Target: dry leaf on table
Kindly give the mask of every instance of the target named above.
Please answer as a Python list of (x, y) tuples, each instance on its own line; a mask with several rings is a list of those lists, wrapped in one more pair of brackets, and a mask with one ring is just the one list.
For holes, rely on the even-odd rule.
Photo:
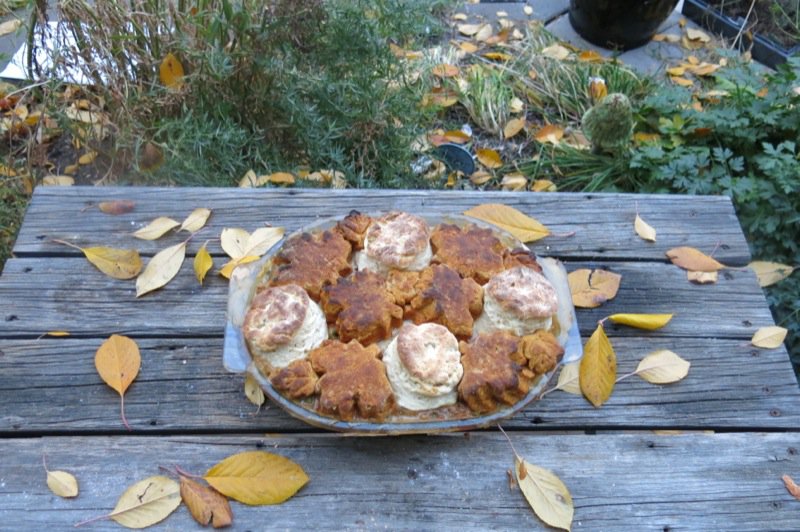
[(648, 224), (637, 214), (635, 218), (634, 225), (635, 232), (644, 240), (652, 242), (656, 242), (656, 230)]
[(517, 482), (523, 494), (537, 516), (550, 526), (570, 531), (574, 513), (574, 506), (571, 495), (565, 484), (551, 471), (528, 462), (516, 455), (514, 469)]
[(179, 230), (184, 230), (193, 233), (204, 227), (211, 214), (211, 210), (206, 208), (198, 208), (193, 211), (182, 223)]
[(711, 257), (694, 248), (685, 246), (670, 249), (666, 253), (672, 263), (686, 270), (698, 272), (714, 272), (727, 267)]
[(86, 259), (96, 267), (103, 273), (115, 279), (126, 280), (136, 277), (142, 269), (142, 263), (138, 251), (104, 247), (96, 247), (82, 248), (68, 242), (59, 240), (54, 241), (74, 248), (79, 250), (85, 255)]
[(779, 347), (783, 342), (788, 332), (786, 328), (775, 326), (770, 326), (766, 327), (762, 327), (755, 332), (751, 340), (751, 344), (756, 347), (771, 349)]
[(659, 350), (649, 354), (642, 359), (637, 367), (635, 373), (640, 377), (648, 382), (655, 384), (667, 384), (676, 382), (686, 377), (690, 367), (690, 363), (673, 352), (668, 350)]
[(105, 214), (114, 215), (119, 215), (128, 213), (134, 210), (135, 206), (135, 202), (128, 200), (116, 200), (112, 201), (105, 201), (98, 204), (99, 209)]
[(559, 375), (555, 389), (561, 390), (571, 394), (580, 395), (582, 394), (580, 387), (580, 376), (579, 372), (580, 368), (580, 361), (576, 361), (563, 366)]
[(621, 280), (621, 275), (605, 270), (600, 270), (578, 269), (568, 274), (568, 282), (574, 306), (582, 308), (594, 308), (598, 307), (607, 301), (615, 297), (619, 288)]
[(608, 317), (612, 322), (646, 330), (656, 330), (666, 325), (672, 318), (674, 314), (638, 314), (621, 313), (615, 314)]
[(124, 413), (124, 394), (138, 374), (141, 363), (141, 358), (138, 346), (135, 341), (127, 337), (119, 335), (113, 335), (102, 343), (95, 355), (95, 367), (103, 381), (119, 393), (121, 402), (121, 417), (126, 429), (131, 430)]
[(309, 478), (299, 465), (284, 457), (262, 451), (249, 451), (230, 456), (209, 469), (203, 478), (218, 491), (240, 502), (251, 505), (279, 504), (290, 498), (308, 482)]
[(787, 490), (793, 497), (800, 501), (800, 487), (795, 482), (789, 475), (783, 475), (782, 479)]
[(232, 510), (227, 498), (215, 490), (186, 477), (180, 476), (180, 492), (181, 498), (186, 505), (194, 519), (203, 526), (207, 526), (210, 522), (214, 528), (221, 528), (231, 525), (233, 518)]
[(580, 386), (583, 394), (595, 407), (599, 407), (607, 401), (611, 395), (616, 381), (616, 356), (612, 346), (605, 333), (601, 324), (600, 324), (584, 346), (584, 353), (580, 363)]
[(186, 241), (169, 247), (156, 254), (148, 263), (141, 275), (137, 278), (136, 285), (136, 298), (164, 286), (177, 275), (185, 258), (186, 248)]
[(136, 483), (127, 489), (119, 499), (113, 511), (107, 516), (126, 528), (145, 528), (162, 521), (178, 508), (181, 501), (179, 484), (170, 478), (162, 476), (153, 476)]
[(43, 456), (43, 462), (46, 473), (47, 473), (46, 480), (48, 487), (54, 494), (64, 498), (72, 498), (77, 496), (79, 492), (78, 480), (71, 474), (65, 471), (52, 471), (47, 468), (46, 461)]
[(687, 271), (687, 279), (691, 282), (695, 284), (713, 284), (717, 282), (718, 278), (718, 272), (714, 271), (710, 272), (694, 271)]
[(133, 236), (140, 239), (147, 240), (156, 240), (171, 230), (182, 225), (172, 218), (162, 216), (155, 219), (146, 226), (134, 232)]
[(549, 235), (550, 233), (549, 229), (533, 218), (526, 215), (514, 208), (503, 204), (482, 204), (465, 211), (464, 215), (479, 219), (492, 224), (510, 233), (525, 243), (536, 241)]
[(250, 373), (246, 377), (244, 385), (244, 391), (246, 396), (250, 402), (259, 407), (263, 405), (266, 399), (264, 392), (257, 380)]
[(213, 259), (207, 249), (207, 240), (201, 247), (196, 254), (193, 263), (193, 270), (198, 281), (202, 286), (207, 273), (213, 266)]

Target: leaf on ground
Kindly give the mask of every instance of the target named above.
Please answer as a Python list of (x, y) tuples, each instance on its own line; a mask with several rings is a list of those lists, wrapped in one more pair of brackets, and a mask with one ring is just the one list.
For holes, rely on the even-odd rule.
[(751, 340), (751, 344), (756, 347), (771, 349), (779, 347), (783, 343), (788, 332), (788, 329), (778, 326), (767, 326), (759, 329), (755, 332)]
[(54, 494), (64, 498), (71, 498), (76, 497), (79, 493), (79, 488), (77, 479), (70, 473), (63, 471), (48, 471), (46, 480), (48, 487)]
[(159, 65), (159, 78), (162, 84), (169, 89), (174, 90), (179, 90), (183, 87), (185, 73), (183, 66), (176, 56), (168, 52)]
[(800, 488), (790, 476), (785, 474), (781, 477), (787, 490), (790, 494), (798, 500), (800, 500)]
[(670, 249), (666, 253), (672, 263), (686, 270), (702, 272), (711, 272), (716, 271), (727, 267), (716, 260), (693, 247), (684, 246)]
[(757, 277), (760, 287), (766, 287), (772, 285), (790, 276), (794, 272), (795, 267), (779, 263), (766, 261), (751, 261), (747, 267), (754, 271)]
[(218, 491), (240, 502), (251, 505), (279, 504), (290, 498), (308, 482), (309, 478), (299, 465), (284, 457), (262, 451), (249, 451), (230, 456), (209, 469), (203, 478)]
[(504, 138), (507, 139), (511, 138), (515, 136), (519, 133), (525, 128), (526, 122), (525, 117), (521, 118), (515, 118), (508, 121), (504, 127)]
[(214, 528), (222, 528), (232, 524), (233, 516), (231, 508), (227, 498), (215, 490), (186, 477), (180, 476), (180, 492), (181, 498), (189, 510), (192, 516), (200, 525), (205, 526), (211, 523)]
[(259, 407), (263, 405), (266, 399), (263, 390), (256, 379), (252, 375), (248, 374), (246, 377), (244, 385), (244, 391), (246, 396), (250, 402)]
[(91, 247), (87, 248), (80, 248), (89, 262), (99, 269), (103, 273), (113, 278), (123, 280), (131, 279), (137, 276), (140, 272), (142, 268), (142, 262), (139, 254), (137, 250), (131, 250), (103, 247)]
[(564, 365), (559, 375), (555, 389), (561, 390), (571, 394), (580, 395), (582, 394), (580, 386), (580, 376), (579, 372), (580, 364), (580, 360)]
[(528, 183), (527, 178), (522, 174), (518, 172), (514, 172), (503, 176), (501, 183), (500, 182), (502, 190), (509, 191), (522, 191), (526, 190)]
[(0, 36), (8, 35), (8, 34), (16, 32), (22, 25), (22, 20), (18, 19), (13, 19), (0, 23)]
[(153, 476), (136, 483), (129, 487), (120, 498), (112, 513), (107, 516), (126, 528), (146, 528), (163, 520), (179, 507), (181, 501), (179, 484), (170, 478), (162, 476)]
[(708, 43), (711, 39), (709, 35), (701, 30), (693, 28), (686, 28), (686, 36), (691, 40), (695, 41), (699, 41), (703, 43)]
[(715, 271), (711, 272), (687, 271), (687, 279), (691, 282), (695, 284), (715, 284), (718, 280), (718, 272)]
[(646, 355), (639, 363), (635, 372), (640, 377), (648, 382), (655, 384), (667, 384), (676, 382), (681, 380), (687, 376), (690, 368), (690, 363), (672, 351), (666, 350), (659, 350)]
[(547, 179), (536, 179), (531, 186), (531, 190), (535, 192), (554, 192), (557, 190), (557, 186), (551, 181)]
[(147, 172), (151, 172), (159, 168), (164, 162), (165, 158), (163, 148), (152, 142), (145, 143), (140, 152), (138, 158), (138, 165), (140, 169)]
[(580, 386), (583, 394), (595, 407), (599, 407), (607, 401), (613, 390), (616, 378), (616, 356), (612, 346), (601, 324), (595, 331), (584, 346), (584, 354), (580, 362)]
[(155, 219), (146, 226), (141, 228), (133, 233), (134, 237), (145, 240), (156, 240), (171, 230), (182, 225), (172, 218), (162, 216)]
[(569, 50), (563, 46), (559, 44), (554, 44), (544, 48), (540, 52), (540, 56), (546, 57), (557, 60), (563, 60), (568, 58), (570, 54)]
[(574, 513), (574, 507), (571, 495), (565, 484), (551, 471), (528, 462), (515, 455), (515, 476), (518, 484), (523, 494), (537, 516), (548, 525), (566, 530), (570, 530)]
[(456, 29), (463, 35), (468, 36), (472, 36), (479, 32), (483, 26), (483, 24), (459, 24)]
[(98, 204), (99, 209), (105, 214), (114, 215), (119, 215), (128, 213), (133, 211), (135, 207), (135, 202), (130, 200), (116, 200), (112, 201), (105, 201)]
[(48, 175), (43, 178), (40, 185), (47, 186), (71, 186), (75, 184), (74, 178), (64, 175)]
[(193, 269), (198, 282), (202, 285), (208, 272), (213, 266), (213, 259), (207, 249), (208, 242), (205, 242), (198, 251), (195, 256), (193, 263)]
[(634, 225), (634, 229), (638, 236), (644, 240), (652, 242), (656, 242), (656, 231), (653, 227), (648, 224), (637, 214), (635, 218)]
[(211, 214), (211, 210), (206, 208), (196, 208), (182, 223), (179, 230), (184, 230), (193, 233), (204, 227)]
[(471, 136), (467, 133), (461, 130), (452, 130), (444, 132), (443, 139), (444, 141), (459, 144), (465, 144), (471, 140)]
[(89, 151), (81, 155), (78, 159), (78, 165), (88, 165), (95, 161), (98, 155), (97, 151)]
[(295, 176), (288, 172), (276, 172), (266, 176), (268, 181), (273, 184), (284, 185), (295, 185)]
[(251, 188), (259, 186), (258, 183), (258, 178), (254, 171), (250, 168), (240, 180), (238, 184), (239, 188)]
[(600, 270), (578, 269), (568, 274), (568, 282), (574, 306), (584, 308), (594, 308), (598, 307), (607, 301), (615, 297), (619, 288), (621, 280), (621, 275), (605, 270)]
[(541, 143), (548, 143), (554, 145), (559, 144), (564, 134), (564, 129), (560, 126), (552, 124), (548, 124), (539, 129), (534, 135), (535, 140)]
[(550, 233), (549, 229), (535, 219), (526, 215), (515, 208), (502, 204), (482, 204), (465, 211), (464, 215), (482, 220), (498, 227), (510, 233), (525, 243), (536, 241), (549, 235)]
[(124, 426), (130, 430), (124, 411), (124, 394), (138, 374), (141, 363), (140, 351), (136, 342), (128, 337), (114, 334), (102, 343), (95, 355), (95, 367), (102, 380), (108, 385), (119, 393), (121, 400), (121, 415)]
[(486, 167), (492, 169), (501, 168), (503, 164), (500, 154), (496, 150), (488, 148), (481, 148), (476, 150), (476, 154), (478, 161)]
[(484, 23), (473, 37), (476, 41), (481, 42), (486, 42), (492, 37), (493, 33), (493, 29), (492, 25), (488, 23)]
[(136, 298), (160, 288), (164, 286), (177, 275), (182, 265), (185, 258), (186, 248), (186, 241), (169, 247), (154, 255), (137, 279), (136, 284)]
[(450, 78), (455, 77), (459, 75), (460, 71), (458, 67), (451, 64), (444, 63), (433, 66), (431, 70), (431, 74), (437, 77), (442, 78)]
[(512, 55), (502, 52), (498, 52), (487, 52), (481, 55), (488, 59), (495, 61), (509, 61), (514, 58)]
[(646, 330), (656, 330), (666, 325), (672, 318), (674, 314), (642, 314), (618, 313), (608, 317), (612, 322)]

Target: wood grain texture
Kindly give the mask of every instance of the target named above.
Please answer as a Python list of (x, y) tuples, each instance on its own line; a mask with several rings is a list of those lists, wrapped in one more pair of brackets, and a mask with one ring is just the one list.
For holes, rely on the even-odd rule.
[[(327, 529), (545, 530), (528, 506), (519, 490), (510, 490), (506, 473), (513, 463), (509, 444), (498, 433), (476, 433), (465, 439), (462, 435), (394, 438), (346, 438), (327, 435), (134, 438), (130, 437), (96, 437), (13, 439), (4, 441), (5, 457), (11, 457), (0, 482), (0, 519), (19, 530), (64, 529), (81, 520), (109, 512), (127, 485), (160, 472), (157, 465), (179, 465), (190, 472), (201, 473), (222, 458), (242, 451), (260, 449), (284, 455), (300, 464), (312, 480), (285, 504), (269, 507), (250, 507), (232, 502), (235, 530), (294, 529), (310, 526)], [(517, 451), (531, 462), (554, 471), (568, 486), (575, 504), (573, 529), (629, 531), (658, 530), (791, 530), (797, 527), (797, 502), (785, 491), (780, 475), (797, 471), (800, 466), (797, 434), (686, 434), (669, 436), (649, 434), (581, 435), (510, 433)], [(49, 467), (71, 471), (80, 481), (81, 495), (73, 500), (60, 499), (47, 490), (41, 456), (46, 453)], [(183, 506), (157, 528), (167, 530), (200, 530)], [(93, 523), (92, 530), (120, 530), (114, 522)]]
[[(250, 231), (267, 224), (283, 226), (290, 230), (298, 229), (316, 218), (342, 216), (354, 208), (366, 213), (398, 209), (423, 214), (459, 213), (481, 203), (503, 202), (535, 217), (560, 236), (552, 236), (532, 245), (536, 252), (555, 256), (602, 260), (665, 260), (665, 251), (675, 246), (694, 246), (708, 253), (714, 251), (717, 259), (728, 265), (745, 265), (751, 256), (730, 201), (727, 197), (660, 195), (553, 193), (528, 193), (397, 190), (276, 189), (111, 187), (38, 187), (35, 192), (14, 249), (17, 256), (32, 254), (75, 254), (76, 250), (49, 241), (61, 239), (83, 246), (103, 245), (138, 249), (144, 254), (152, 255), (167, 245), (179, 242), (186, 234), (168, 236), (153, 242), (139, 241), (130, 234), (158, 216), (169, 216), (180, 221), (195, 208), (206, 207), (214, 211), (207, 227), (196, 237), (199, 242), (190, 252), (194, 252), (205, 239), (217, 238), (224, 227), (242, 227)], [(99, 201), (126, 199), (136, 201), (135, 211), (115, 217), (102, 213), (96, 206)], [(640, 215), (658, 231), (658, 240), (655, 244), (642, 241), (634, 232), (633, 224), (637, 209)], [(223, 254), (217, 242), (210, 242), (209, 251), (214, 254)]]
[[(9, 259), (0, 281), (0, 337), (37, 337), (48, 331), (63, 330), (79, 335), (101, 337), (115, 333), (139, 336), (221, 336), (224, 330), (227, 295), (227, 280), (211, 273), (202, 288), (195, 278), (190, 260), (185, 261), (181, 271), (165, 288), (136, 299), (134, 281), (121, 281), (107, 277), (82, 258), (40, 258)], [(658, 336), (701, 336), (749, 339), (758, 327), (774, 324), (764, 296), (750, 270), (727, 270), (721, 273), (718, 284), (698, 286), (688, 282), (684, 271), (670, 264), (639, 262), (570, 262), (565, 264), (569, 272), (579, 268), (605, 268), (622, 275), (621, 287), (616, 298), (597, 309), (579, 311), (578, 318), (583, 333), (592, 333), (599, 319), (618, 312), (676, 313), (676, 317), (667, 327), (654, 333)], [(618, 327), (617, 335), (639, 334), (630, 328)]]
[[(503, 423), (515, 429), (558, 430), (668, 429), (673, 428), (745, 430), (800, 429), (800, 393), (784, 349), (759, 350), (737, 341), (692, 338), (616, 337), (612, 330), (610, 338), (618, 357), (618, 376), (632, 372), (647, 353), (657, 349), (672, 349), (692, 364), (688, 377), (677, 383), (658, 387), (633, 376), (618, 382), (610, 400), (599, 410), (580, 397), (556, 390)], [(140, 373), (126, 394), (126, 414), (135, 433), (233, 432), (238, 431), (274, 432), (315, 430), (294, 419), (269, 401), (260, 411), (243, 396), (243, 376), (228, 373), (222, 368), (222, 339), (139, 339), (142, 362)], [(94, 368), (93, 357), (102, 339), (44, 338), (36, 342), (0, 340), (0, 434), (58, 434), (125, 432), (119, 417), (118, 395), (101, 381)]]

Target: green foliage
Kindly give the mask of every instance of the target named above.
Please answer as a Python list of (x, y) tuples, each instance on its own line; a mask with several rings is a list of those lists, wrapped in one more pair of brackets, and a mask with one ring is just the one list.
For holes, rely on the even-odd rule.
[(28, 202), (27, 198), (14, 178), (0, 176), (0, 272), (2, 272), (2, 266), (11, 255), (12, 248), (26, 207)]
[(605, 150), (615, 151), (626, 148), (630, 142), (634, 125), (630, 100), (622, 93), (611, 93), (592, 107), (582, 116), (582, 128), (585, 135), (592, 144), (594, 152), (601, 152)]

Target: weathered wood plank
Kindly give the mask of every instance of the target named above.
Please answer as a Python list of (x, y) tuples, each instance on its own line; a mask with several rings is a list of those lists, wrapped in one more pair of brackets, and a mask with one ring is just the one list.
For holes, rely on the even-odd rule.
[[(48, 331), (63, 330), (79, 335), (104, 336), (114, 333), (123, 333), (138, 336), (222, 336), (227, 296), (227, 281), (216, 275), (209, 275), (203, 287), (195, 280), (190, 259), (185, 262), (181, 271), (163, 290), (135, 299), (135, 282), (111, 279), (98, 271), (83, 258), (42, 258), (9, 259), (0, 281), (0, 337), (36, 337)], [(750, 270), (731, 270), (722, 272), (718, 284), (699, 286), (688, 282), (684, 271), (670, 264), (623, 262), (566, 263), (568, 271), (584, 267), (604, 267), (622, 275), (621, 288), (616, 298), (597, 309), (579, 311), (579, 323), (584, 333), (591, 333), (597, 320), (616, 312), (664, 312), (677, 314), (672, 322), (653, 336), (694, 336), (750, 338), (757, 327), (774, 324), (763, 294)], [(621, 327), (615, 333), (621, 335), (639, 334), (629, 328)]]
[[(580, 397), (560, 391), (553, 392), (504, 423), (507, 427), (538, 430), (654, 428), (733, 429), (800, 429), (800, 392), (785, 350), (757, 350), (740, 341), (682, 338), (618, 338), (609, 333), (619, 359), (619, 376), (633, 371), (644, 354), (657, 349), (672, 349), (693, 364), (685, 380), (668, 386), (655, 386), (633, 376), (618, 383), (610, 400), (599, 410)], [(126, 394), (126, 414), (135, 433), (216, 431), (220, 432), (243, 431), (273, 432), (311, 429), (269, 403), (259, 412), (243, 395), (243, 376), (228, 374), (221, 366), (222, 343), (221, 339), (139, 339), (143, 362), (140, 374)], [(92, 362), (101, 339), (45, 338), (38, 340), (0, 341), (0, 435), (124, 431), (119, 416), (118, 394), (101, 382)]]
[[(128, 485), (160, 472), (157, 465), (177, 465), (199, 474), (224, 457), (242, 451), (260, 448), (286, 456), (300, 464), (312, 479), (292, 499), (276, 507), (250, 507), (233, 502), (234, 530), (318, 528), (331, 529), (411, 529), (474, 530), (547, 529), (533, 514), (518, 489), (510, 490), (506, 472), (512, 465), (512, 454), (507, 442), (496, 432), (461, 436), (386, 438), (345, 438), (326, 435), (138, 438), (134, 437), (90, 437), (4, 440), (6, 463), (0, 484), (0, 519), (20, 530), (65, 529), (77, 522), (109, 512)], [(656, 530), (788, 530), (797, 528), (797, 502), (786, 492), (780, 477), (787, 473), (798, 475), (799, 466), (797, 434), (690, 434), (663, 436), (649, 434), (581, 435), (534, 434), (510, 433), (517, 451), (529, 461), (552, 470), (568, 485), (575, 507), (573, 529), (629, 531)], [(80, 480), (81, 496), (68, 501), (48, 492), (40, 459), (46, 453), (49, 467), (70, 471)], [(175, 530), (200, 530), (183, 506), (157, 528)], [(102, 521), (92, 525), (92, 530), (119, 530), (114, 522)]]
[[(243, 227), (251, 231), (267, 222), (294, 230), (319, 217), (341, 216), (353, 208), (368, 212), (397, 209), (424, 214), (457, 213), (480, 203), (500, 202), (513, 206), (535, 217), (559, 234), (576, 233), (571, 237), (550, 237), (532, 246), (537, 252), (562, 257), (590, 258), (600, 260), (665, 260), (665, 250), (687, 244), (708, 252), (716, 250), (715, 257), (729, 265), (743, 265), (749, 261), (749, 252), (730, 200), (724, 197), (697, 197), (666, 195), (472, 192), (444, 192), (404, 190), (252, 189), (85, 187), (41, 187), (36, 190), (14, 249), (16, 254), (73, 254), (77, 251), (49, 242), (54, 237), (83, 246), (100, 245), (135, 248), (146, 254), (152, 254), (183, 237), (171, 236), (155, 242), (140, 241), (130, 236), (131, 232), (158, 216), (170, 216), (180, 221), (198, 206), (214, 210), (209, 225), (197, 240), (218, 237), (224, 227)], [(136, 201), (136, 210), (121, 216), (109, 216), (90, 206), (109, 199), (130, 199)], [(658, 232), (658, 242), (653, 244), (642, 241), (633, 231), (633, 221), (637, 210)], [(210, 242), (211, 253), (222, 254), (218, 242)]]

